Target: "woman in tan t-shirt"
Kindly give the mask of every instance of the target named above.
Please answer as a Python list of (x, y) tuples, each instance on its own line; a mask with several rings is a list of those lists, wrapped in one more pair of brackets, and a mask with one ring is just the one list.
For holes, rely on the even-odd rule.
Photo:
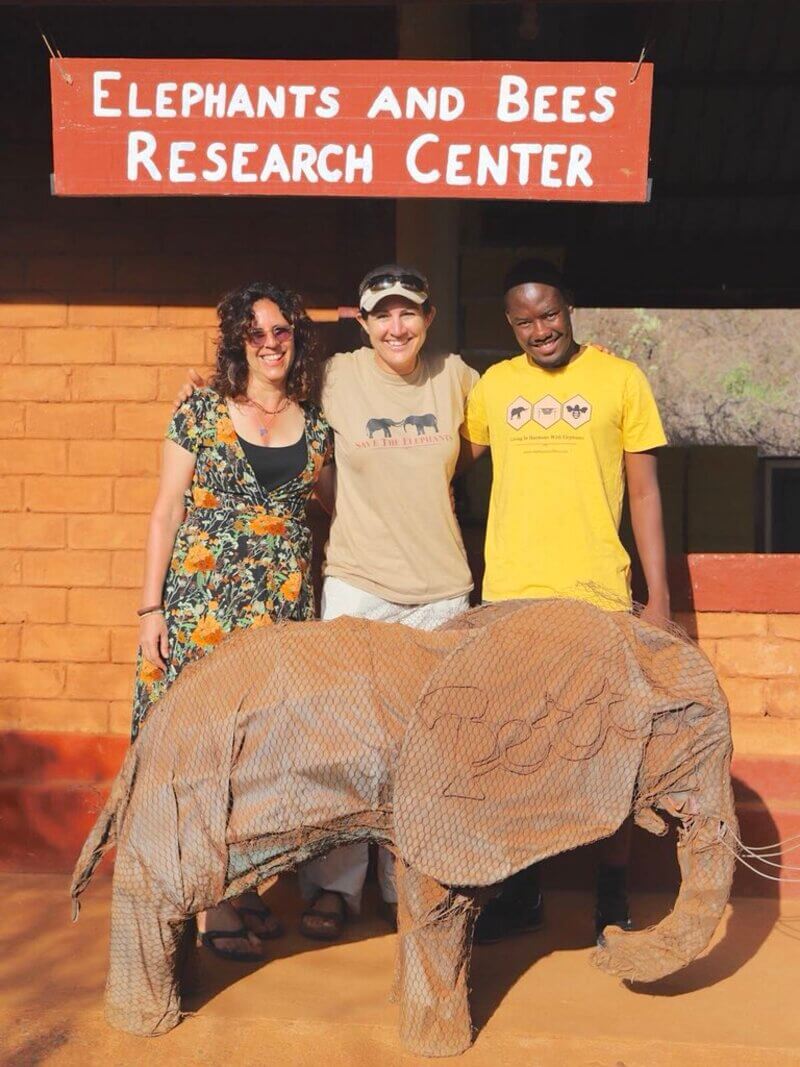
[[(323, 472), (317, 496), (327, 493), (333, 516), (324, 567), (321, 617), (326, 620), (343, 615), (397, 622), (429, 630), (467, 609), (473, 583), (449, 491), (458, 458), (465, 400), (478, 375), (456, 355), (423, 355), (423, 347), (435, 313), (426, 279), (418, 270), (391, 263), (369, 272), (359, 285), (359, 320), (370, 346), (333, 356), (325, 365), (321, 405), (334, 432), (335, 471)], [(358, 914), (367, 866), (367, 845), (354, 843), (305, 865), (300, 872), (301, 891), (313, 902), (301, 919), (301, 932), (315, 939), (332, 940), (339, 936), (348, 912)], [(395, 921), (397, 900), (390, 853), (380, 849), (378, 868), (383, 913), (390, 922)]]

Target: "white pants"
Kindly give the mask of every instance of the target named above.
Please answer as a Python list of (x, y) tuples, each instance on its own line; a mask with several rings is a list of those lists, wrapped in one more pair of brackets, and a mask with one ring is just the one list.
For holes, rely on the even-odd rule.
[[(324, 580), (321, 603), (321, 619), (328, 620), (344, 615), (381, 621), (400, 622), (413, 628), (432, 630), (469, 608), (468, 594), (436, 602), (416, 605), (396, 604), (359, 589), (335, 577), (329, 577)], [(360, 842), (341, 847), (323, 857), (304, 864), (298, 871), (300, 889), (304, 899), (311, 899), (321, 891), (334, 891), (342, 894), (350, 911), (355, 914), (360, 913), (362, 892), (368, 865), (368, 844)], [(393, 856), (385, 849), (380, 847), (378, 858), (378, 880), (383, 898), (388, 902), (397, 903)]]

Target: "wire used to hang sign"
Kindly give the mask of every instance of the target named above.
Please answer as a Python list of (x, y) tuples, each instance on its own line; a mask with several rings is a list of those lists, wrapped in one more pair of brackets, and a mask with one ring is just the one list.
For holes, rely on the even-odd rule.
[(37, 27), (41, 37), (63, 80), (69, 85), (73, 85), (73, 78), (62, 66), (60, 61), (64, 58), (61, 53), (56, 47), (55, 51), (37, 19)]

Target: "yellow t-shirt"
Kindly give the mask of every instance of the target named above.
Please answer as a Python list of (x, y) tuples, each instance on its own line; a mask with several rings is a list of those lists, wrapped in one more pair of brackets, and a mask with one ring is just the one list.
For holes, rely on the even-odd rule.
[(493, 476), (486, 540), (483, 597), (488, 600), (569, 596), (587, 600), (611, 611), (630, 606), (630, 560), (618, 535), (624, 491), (623, 452), (640, 452), (667, 444), (650, 386), (638, 365), (587, 345), (567, 366), (550, 371), (536, 366), (523, 354), (490, 367), (469, 395), (462, 434), (471, 442), (491, 445)]

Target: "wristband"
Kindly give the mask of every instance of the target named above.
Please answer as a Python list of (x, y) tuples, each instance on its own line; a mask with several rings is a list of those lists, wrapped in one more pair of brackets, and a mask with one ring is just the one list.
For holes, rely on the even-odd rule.
[(138, 610), (137, 615), (140, 619), (148, 616), (154, 614), (164, 614), (164, 609), (159, 606)]

